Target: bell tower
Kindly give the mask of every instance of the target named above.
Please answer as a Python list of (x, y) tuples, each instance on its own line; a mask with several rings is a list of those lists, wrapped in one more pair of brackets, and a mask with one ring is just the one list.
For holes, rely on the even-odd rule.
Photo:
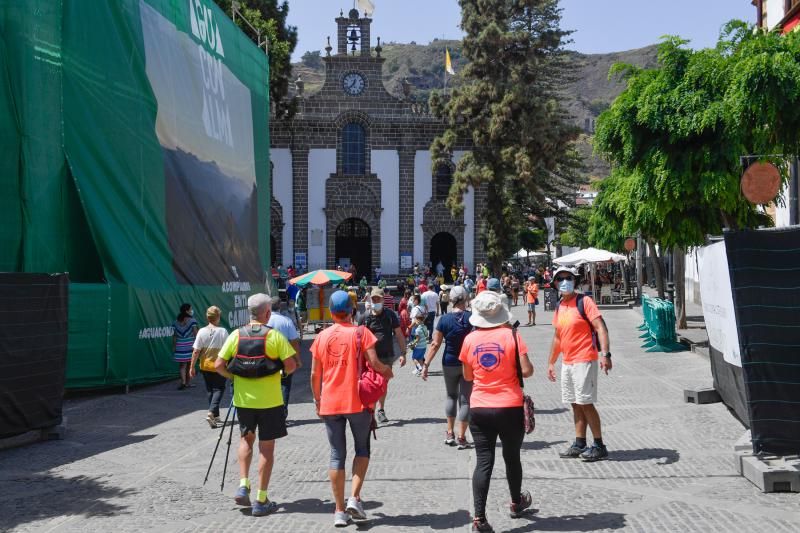
[(360, 49), (360, 55), (369, 57), (371, 52), (370, 35), (370, 28), (372, 19), (367, 16), (361, 17), (356, 8), (350, 10), (346, 18), (342, 11), (336, 19), (337, 27), (337, 55), (356, 55)]

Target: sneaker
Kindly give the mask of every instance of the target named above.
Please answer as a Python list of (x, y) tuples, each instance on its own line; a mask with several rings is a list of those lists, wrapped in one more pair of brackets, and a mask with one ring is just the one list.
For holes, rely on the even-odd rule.
[(532, 499), (531, 494), (527, 491), (522, 491), (520, 497), (520, 501), (516, 504), (512, 502), (510, 505), (510, 518), (520, 518), (525, 510), (529, 508), (532, 503)]
[(482, 532), (495, 533), (492, 527), (485, 518), (474, 518), (472, 524), (472, 532)]
[(354, 519), (361, 520), (365, 520), (367, 517), (363, 508), (363, 505), (361, 501), (355, 497), (351, 497), (347, 499), (346, 512)]
[(252, 507), (251, 516), (265, 516), (274, 512), (277, 510), (278, 506), (274, 501), (269, 501), (263, 502), (256, 501)]
[(235, 500), (235, 504), (242, 506), (250, 506), (251, 504), (249, 496), (250, 490), (248, 487), (240, 486), (236, 493)]
[(444, 443), (449, 446), (454, 446), (456, 445), (456, 441), (455, 436), (453, 432), (446, 432), (446, 437)]
[(353, 523), (353, 521), (351, 517), (348, 513), (343, 511), (342, 512), (336, 511), (334, 519), (334, 527), (345, 527)]
[(559, 453), (560, 458), (576, 458), (580, 457), (582, 453), (583, 453), (588, 449), (585, 447), (582, 448), (577, 445), (574, 441), (571, 446), (563, 452)]
[(603, 460), (608, 458), (608, 452), (606, 446), (600, 446), (595, 444), (584, 451), (579, 457), (585, 462), (593, 462)]
[(218, 428), (217, 418), (214, 417), (213, 413), (208, 413), (206, 420), (209, 425), (212, 429), (214, 429)]
[(380, 409), (376, 411), (376, 421), (379, 423), (387, 423), (388, 419), (385, 413), (384, 409)]
[(186, 385), (181, 383), (177, 388), (177, 390), (184, 390), (188, 387)]
[(471, 448), (471, 444), (467, 441), (465, 437), (458, 437), (456, 440), (457, 445), (457, 449), (460, 450), (470, 449)]

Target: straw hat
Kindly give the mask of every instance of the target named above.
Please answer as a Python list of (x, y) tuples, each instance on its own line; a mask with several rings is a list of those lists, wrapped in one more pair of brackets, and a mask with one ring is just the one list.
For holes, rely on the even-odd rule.
[(472, 313), (469, 320), (470, 324), (479, 328), (493, 328), (508, 323), (511, 317), (510, 312), (503, 303), (500, 294), (490, 291), (482, 291), (471, 303)]

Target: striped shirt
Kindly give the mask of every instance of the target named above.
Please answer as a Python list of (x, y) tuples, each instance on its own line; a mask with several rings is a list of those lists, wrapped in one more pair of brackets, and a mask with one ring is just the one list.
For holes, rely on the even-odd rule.
[(175, 362), (190, 362), (192, 357), (193, 347), (195, 340), (195, 336), (194, 329), (199, 325), (195, 319), (190, 317), (186, 323), (182, 325), (179, 321), (175, 321), (172, 326), (176, 341), (174, 356)]

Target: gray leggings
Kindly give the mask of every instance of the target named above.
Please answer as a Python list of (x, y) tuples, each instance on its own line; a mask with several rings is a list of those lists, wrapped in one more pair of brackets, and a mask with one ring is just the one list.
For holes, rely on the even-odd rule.
[(469, 422), (469, 400), (472, 390), (472, 383), (463, 379), (463, 369), (461, 365), (455, 366), (442, 366), (446, 389), (447, 396), (445, 404), (445, 411), (446, 417), (454, 417), (461, 422)]
[(343, 470), (345, 466), (347, 451), (346, 430), (348, 420), (354, 441), (355, 457), (370, 457), (370, 428), (372, 420), (372, 415), (369, 411), (365, 410), (360, 413), (337, 415), (324, 415), (323, 417), (331, 450), (330, 455), (330, 470)]

